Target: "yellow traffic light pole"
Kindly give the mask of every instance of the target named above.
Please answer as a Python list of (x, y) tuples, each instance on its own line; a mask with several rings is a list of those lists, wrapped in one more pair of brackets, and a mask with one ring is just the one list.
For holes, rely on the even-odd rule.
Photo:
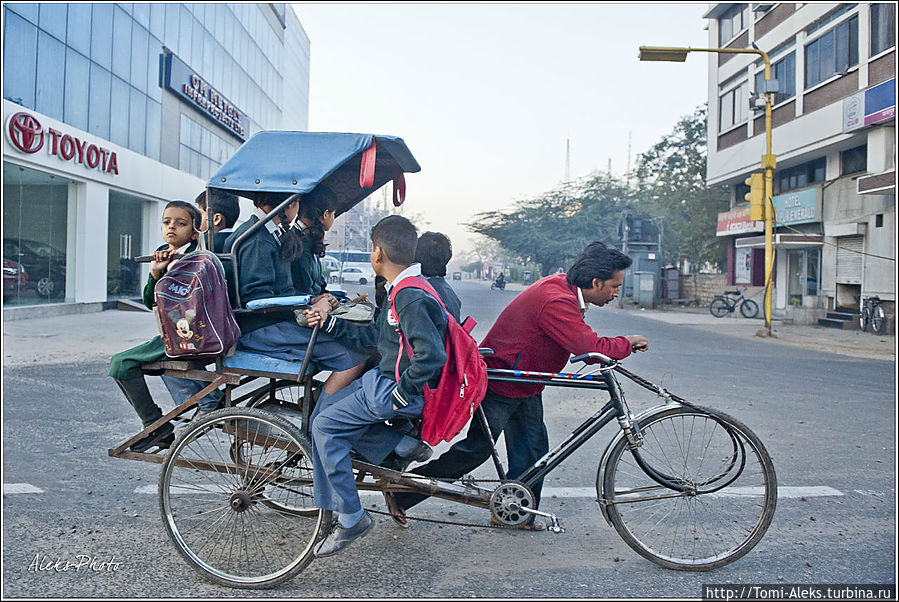
[(761, 56), (764, 62), (765, 90), (764, 94), (765, 104), (765, 153), (761, 159), (761, 166), (764, 171), (764, 191), (763, 198), (765, 229), (765, 301), (764, 306), (767, 336), (771, 336), (772, 298), (772, 278), (774, 258), (772, 241), (773, 235), (774, 208), (772, 203), (773, 187), (773, 172), (776, 166), (776, 157), (772, 152), (772, 116), (773, 92), (770, 91), (771, 69), (769, 58), (766, 52), (755, 49), (719, 48), (661, 47), (639, 46), (639, 61), (657, 61), (684, 62), (689, 52), (727, 53), (734, 54), (755, 54)]

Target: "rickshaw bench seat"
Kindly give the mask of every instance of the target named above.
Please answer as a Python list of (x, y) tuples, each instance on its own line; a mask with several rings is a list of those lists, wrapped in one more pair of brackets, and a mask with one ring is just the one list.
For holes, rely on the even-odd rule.
[(223, 366), (226, 368), (272, 373), (276, 373), (295, 376), (299, 374), (302, 365), (302, 361), (292, 361), (275, 358), (261, 354), (240, 350), (236, 350), (232, 355), (223, 359)]

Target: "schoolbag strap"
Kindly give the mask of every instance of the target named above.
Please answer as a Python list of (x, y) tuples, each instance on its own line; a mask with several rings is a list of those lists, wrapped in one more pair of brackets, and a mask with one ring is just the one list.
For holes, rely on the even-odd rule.
[(408, 288), (417, 288), (423, 290), (436, 300), (445, 311), (449, 313), (439, 295), (429, 282), (423, 278), (412, 276), (404, 278), (391, 289), (390, 297), (391, 307), (394, 308), (394, 318), (398, 320), (395, 310), (395, 298), (399, 291)]
[(448, 323), (450, 319), (449, 313), (438, 294), (426, 280), (416, 277), (407, 277), (400, 281), (397, 285), (392, 288), (389, 296), (390, 310), (397, 324), (396, 331), (399, 335), (399, 347), (395, 369), (395, 378), (397, 382), (400, 380), (399, 369), (400, 362), (404, 351), (410, 360), (413, 356), (410, 345), (408, 345), (402, 332), (397, 311), (395, 305), (396, 296), (400, 290), (407, 288), (417, 288), (425, 291), (436, 300), (447, 314)]

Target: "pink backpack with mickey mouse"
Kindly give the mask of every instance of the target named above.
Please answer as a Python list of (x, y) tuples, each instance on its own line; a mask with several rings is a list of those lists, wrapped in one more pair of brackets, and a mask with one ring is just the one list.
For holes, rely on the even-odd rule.
[(167, 357), (187, 359), (218, 356), (227, 354), (237, 342), (241, 334), (230, 305), (222, 262), (213, 253), (206, 251), (196, 251), (184, 255), (170, 266), (169, 270), (158, 280), (154, 288), (155, 313)]

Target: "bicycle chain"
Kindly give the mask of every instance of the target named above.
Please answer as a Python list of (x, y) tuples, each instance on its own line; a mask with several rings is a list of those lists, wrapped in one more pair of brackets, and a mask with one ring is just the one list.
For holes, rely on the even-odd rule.
[[(487, 524), (479, 523), (469, 523), (436, 519), (431, 519), (404, 514), (405, 519), (442, 525), (461, 526), (466, 527), (514, 530), (523, 530), (518, 526), (489, 523)], [(453, 482), (457, 480), (449, 477), (427, 477), (419, 475), (412, 475), (415, 473), (403, 473), (408, 479), (409, 477), (419, 480), (436, 480), (446, 482)], [(393, 517), (389, 511), (381, 511), (370, 508), (366, 510), (370, 513)], [(498, 479), (480, 479), (476, 482), (485, 483), (500, 483), (504, 481)], [(305, 497), (312, 497), (307, 494), (288, 488), (284, 488), (292, 492)]]
[[(468, 523), (427, 518), (412, 516), (404, 513), (404, 517), (408, 520), (412, 520), (436, 524), (469, 527), (498, 529), (503, 530), (526, 530), (519, 526), (490, 523), (486, 524), (480, 523)], [(435, 477), (419, 475), (403, 472), (403, 476), (407, 478), (411, 478), (415, 480), (435, 480), (445, 482), (454, 482), (458, 480), (453, 478), (445, 477)], [(467, 482), (490, 483), (501, 483), (505, 481), (498, 479), (479, 479), (475, 482), (473, 479)], [(389, 511), (382, 511), (369, 509), (368, 512), (393, 517)]]

